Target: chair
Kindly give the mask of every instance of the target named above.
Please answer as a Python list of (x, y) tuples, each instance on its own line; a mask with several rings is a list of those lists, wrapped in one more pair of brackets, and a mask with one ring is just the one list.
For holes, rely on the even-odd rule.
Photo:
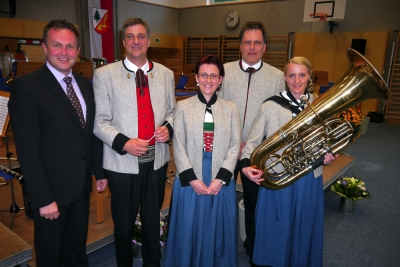
[(320, 95), (326, 92), (334, 83), (332, 82), (328, 82), (328, 85), (326, 86), (320, 86), (319, 93)]
[(192, 92), (197, 92), (197, 84), (196, 80), (195, 75), (194, 73), (190, 73), (188, 80), (185, 87), (185, 90), (187, 93)]
[[(105, 190), (101, 191), (103, 192), (98, 192), (96, 188), (95, 188), (94, 189), (93, 191), (96, 195), (96, 222), (99, 224), (104, 222), (104, 210), (103, 197), (102, 195)], [(92, 175), (92, 180), (94, 184), (94, 188), (95, 187), (96, 187), (96, 180), (94, 175)]]
[(179, 82), (181, 75), (180, 73), (174, 73), (175, 88), (177, 88), (177, 86)]
[(193, 73), (188, 76), (190, 77), (185, 76), (181, 76), (180, 81), (175, 91), (176, 101), (182, 100), (189, 97), (197, 94), (197, 84), (195, 78), (195, 74)]
[(92, 172), (92, 182), (94, 187), (92, 191), (92, 193), (96, 194), (96, 222), (99, 224), (104, 222), (104, 209), (103, 194), (105, 194), (105, 192), (108, 192), (108, 197), (112, 196), (108, 186), (107, 184), (106, 188), (101, 192), (97, 191), (96, 185), (96, 181), (95, 177)]
[(311, 78), (314, 84), (315, 88), (315, 93), (319, 94), (320, 88), (322, 86), (328, 86), (328, 72), (326, 71), (313, 71), (313, 74)]
[(185, 90), (185, 87), (187, 83), (189, 77), (187, 76), (183, 76), (182, 74), (179, 78), (179, 80), (177, 84), (176, 85), (175, 89), (179, 91), (184, 90)]

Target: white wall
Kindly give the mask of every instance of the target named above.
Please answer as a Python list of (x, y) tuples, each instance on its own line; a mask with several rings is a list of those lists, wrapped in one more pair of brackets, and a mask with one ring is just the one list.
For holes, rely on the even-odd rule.
[[(137, 2), (141, 2), (155, 4), (165, 6), (167, 7), (178, 8), (180, 7), (180, 2), (182, 2), (182, 0), (136, 0)], [(190, 2), (187, 0), (184, 2)], [(134, 1), (132, 0), (126, 0), (129, 1)], [(194, 0), (190, 1), (191, 3)], [(203, 2), (206, 0), (202, 0)]]

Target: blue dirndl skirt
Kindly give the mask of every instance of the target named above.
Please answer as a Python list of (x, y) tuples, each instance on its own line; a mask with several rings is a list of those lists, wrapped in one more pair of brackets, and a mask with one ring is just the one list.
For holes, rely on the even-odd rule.
[[(173, 187), (169, 226), (164, 265), (167, 267), (226, 267), (228, 266), (237, 267), (237, 209), (235, 187), (235, 183), (232, 179), (229, 186), (222, 186), (221, 190), (216, 196), (208, 195), (199, 195), (193, 190), (191, 186), (181, 187), (179, 176), (175, 178)], [(212, 166), (212, 152), (203, 152), (203, 181), (208, 187), (212, 180), (211, 174)]]
[(253, 257), (253, 261), (256, 265), (303, 267), (309, 266), (322, 267), (324, 224), (324, 204), (322, 175), (315, 179), (312, 171), (289, 186), (279, 190), (272, 190), (261, 187), (259, 192), (256, 209), (256, 236)]

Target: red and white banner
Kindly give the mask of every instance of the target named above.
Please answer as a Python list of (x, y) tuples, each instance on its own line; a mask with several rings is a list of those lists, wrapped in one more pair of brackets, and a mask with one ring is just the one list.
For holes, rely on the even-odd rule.
[(91, 53), (91, 58), (105, 58), (110, 63), (114, 61), (114, 36), (113, 23), (112, 0), (88, 0), (89, 24), (90, 39)]

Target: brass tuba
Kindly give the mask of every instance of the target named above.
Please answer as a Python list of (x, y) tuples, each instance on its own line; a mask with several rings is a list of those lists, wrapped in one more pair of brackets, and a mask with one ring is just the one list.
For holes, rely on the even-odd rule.
[(263, 176), (265, 180), (261, 182), (262, 186), (271, 189), (281, 189), (293, 183), (309, 172), (322, 164), (325, 153), (330, 152), (335, 154), (341, 151), (348, 145), (353, 133), (353, 128), (348, 121), (336, 118), (333, 116), (363, 101), (376, 98), (388, 104), (392, 103), (392, 96), (386, 83), (368, 60), (354, 50), (348, 49), (347, 54), (350, 65), (346, 73), (323, 95), (318, 98), (303, 111), (260, 144), (251, 154), (250, 161), (252, 165), (256, 165), (258, 169), (263, 170)]

